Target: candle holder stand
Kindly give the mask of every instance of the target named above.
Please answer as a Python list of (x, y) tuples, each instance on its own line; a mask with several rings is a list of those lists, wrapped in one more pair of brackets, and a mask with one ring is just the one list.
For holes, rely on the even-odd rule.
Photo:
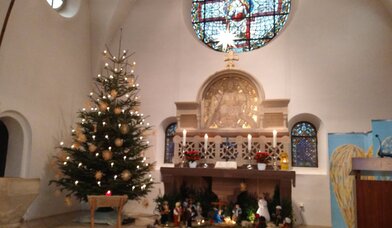
[(206, 154), (207, 150), (208, 149), (204, 148), (203, 153), (203, 159), (204, 165), (203, 163), (203, 168), (208, 168), (207, 157), (207, 152)]
[(278, 164), (278, 158), (279, 156), (277, 152), (277, 148), (275, 147), (273, 147), (272, 154), (271, 153), (272, 160), (272, 164), (274, 172), (275, 170), (276, 172), (279, 168), (277, 162)]
[(247, 169), (251, 170), (252, 169), (253, 169), (251, 162), (252, 161), (251, 150), (248, 149), (250, 148), (247, 148), (249, 160), (249, 162), (247, 166)]
[(180, 167), (182, 168), (185, 167), (185, 159), (186, 161), (185, 154), (185, 145), (181, 144), (181, 148), (182, 158), (180, 163)]

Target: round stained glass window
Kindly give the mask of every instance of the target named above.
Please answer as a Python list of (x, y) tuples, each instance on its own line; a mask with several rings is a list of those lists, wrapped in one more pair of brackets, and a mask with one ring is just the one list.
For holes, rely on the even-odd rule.
[(192, 0), (192, 24), (198, 38), (204, 43), (213, 49), (218, 51), (225, 52), (232, 50), (237, 53), (250, 51), (264, 46), (270, 42), (282, 29), (287, 21), (291, 6), (291, 0)]

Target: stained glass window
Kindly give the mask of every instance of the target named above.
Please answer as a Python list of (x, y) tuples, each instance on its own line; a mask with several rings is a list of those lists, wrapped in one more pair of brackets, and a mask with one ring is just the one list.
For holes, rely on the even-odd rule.
[(287, 21), (291, 6), (291, 0), (193, 0), (191, 14), (193, 27), (199, 39), (213, 49), (219, 51), (227, 51), (222, 44), (222, 39), (231, 39), (234, 46), (230, 49), (236, 52), (247, 52), (262, 47), (272, 40), (282, 29)]
[(175, 136), (177, 125), (177, 123), (172, 123), (166, 128), (165, 133), (165, 150), (164, 159), (164, 163), (172, 163), (172, 159), (174, 155), (174, 146), (173, 137)]
[(48, 4), (54, 9), (56, 10), (60, 10), (64, 3), (64, 0), (47, 0)]
[(315, 127), (311, 123), (302, 121), (304, 122), (299, 122), (294, 125), (291, 131), (291, 139), (292, 161), (292, 166), (301, 167), (318, 167), (317, 136), (317, 131)]

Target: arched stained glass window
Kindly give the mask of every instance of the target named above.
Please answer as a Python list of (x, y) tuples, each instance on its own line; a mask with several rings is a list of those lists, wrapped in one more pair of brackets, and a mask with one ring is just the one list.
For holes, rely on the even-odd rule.
[(291, 0), (193, 0), (191, 14), (193, 27), (198, 38), (207, 45), (215, 50), (224, 52), (228, 51), (227, 47), (235, 52), (247, 52), (262, 47), (272, 40), (282, 29), (287, 21), (291, 6)]
[(303, 121), (295, 124), (291, 131), (291, 139), (292, 161), (292, 166), (299, 167), (318, 167), (317, 136), (317, 130), (312, 124), (308, 122)]
[(172, 163), (172, 159), (174, 155), (174, 146), (173, 137), (175, 136), (177, 125), (177, 123), (172, 123), (166, 128), (165, 133), (165, 150), (164, 159), (164, 163)]

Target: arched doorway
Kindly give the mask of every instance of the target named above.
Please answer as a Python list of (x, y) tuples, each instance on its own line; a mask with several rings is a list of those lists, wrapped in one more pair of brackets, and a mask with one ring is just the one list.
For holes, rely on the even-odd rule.
[[(5, 162), (5, 165), (2, 166), (4, 171), (4, 177), (21, 177), (25, 178), (29, 176), (29, 171), (31, 156), (30, 152), (31, 150), (31, 141), (32, 133), (30, 125), (27, 120), (23, 115), (15, 111), (9, 110), (4, 112), (0, 112), (0, 122), (4, 125), (3, 128), (7, 129), (8, 135), (6, 153), (0, 153), (0, 161)], [(2, 140), (3, 140), (0, 132), (0, 147), (3, 145)], [(2, 156), (6, 159), (2, 159), (1, 155)], [(0, 166), (1, 169), (1, 163)]]
[(4, 177), (5, 171), (6, 161), (7, 157), (8, 141), (9, 136), (7, 127), (6, 126), (1, 120), (0, 123), (0, 177)]

